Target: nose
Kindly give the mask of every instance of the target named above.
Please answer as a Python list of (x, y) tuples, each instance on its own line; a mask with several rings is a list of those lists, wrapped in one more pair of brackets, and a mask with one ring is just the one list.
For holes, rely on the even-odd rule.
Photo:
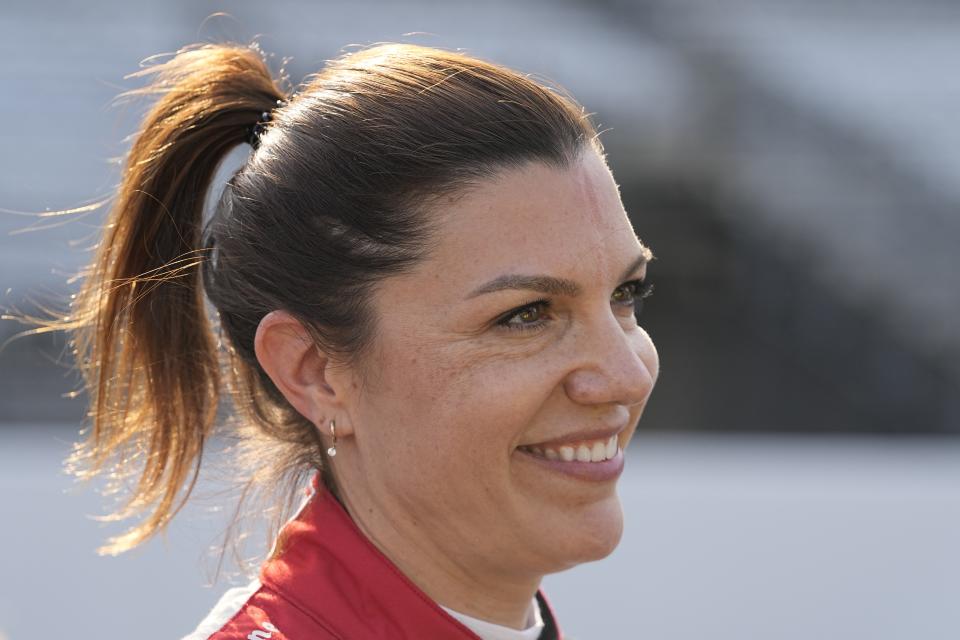
[(659, 359), (652, 341), (646, 331), (639, 327), (627, 329), (612, 314), (590, 326), (584, 326), (575, 339), (573, 366), (564, 380), (564, 387), (567, 394), (573, 401), (583, 405), (612, 403), (630, 406), (646, 402), (655, 384), (659, 369)]

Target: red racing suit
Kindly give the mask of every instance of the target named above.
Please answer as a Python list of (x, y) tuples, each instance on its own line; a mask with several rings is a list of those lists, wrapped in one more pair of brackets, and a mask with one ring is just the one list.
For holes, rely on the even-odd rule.
[[(319, 488), (280, 533), (274, 551), (262, 567), (258, 578), (248, 586), (229, 590), (198, 628), (183, 640), (477, 640), (478, 636), (451, 616), (417, 587), (366, 538), (340, 503), (327, 489)], [(545, 625), (539, 640), (563, 640), (553, 612), (542, 592), (538, 591), (536, 597)]]

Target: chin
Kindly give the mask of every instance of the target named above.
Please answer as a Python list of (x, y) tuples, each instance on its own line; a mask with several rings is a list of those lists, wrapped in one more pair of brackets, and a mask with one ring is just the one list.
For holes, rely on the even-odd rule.
[(597, 561), (607, 557), (616, 549), (622, 537), (623, 531), (623, 511), (618, 497), (614, 495), (600, 502), (583, 507), (570, 517), (566, 517), (562, 525), (544, 527), (544, 533), (550, 533), (551, 539), (544, 544), (553, 548), (557, 565), (550, 569), (549, 573), (559, 572), (583, 563)]

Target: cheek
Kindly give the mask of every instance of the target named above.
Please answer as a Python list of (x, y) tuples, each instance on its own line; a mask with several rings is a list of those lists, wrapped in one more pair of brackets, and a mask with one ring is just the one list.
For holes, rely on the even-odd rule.
[(475, 482), (481, 474), (484, 484), (497, 481), (497, 469), (507, 474), (507, 464), (513, 446), (523, 434), (550, 393), (550, 387), (537, 360), (491, 354), (459, 343), (433, 343), (420, 340), (415, 344), (399, 344), (382, 353), (379, 383), (368, 391), (367, 404), (370, 412), (365, 418), (379, 449), (376, 457), (389, 458), (387, 451), (402, 455), (408, 464), (424, 463), (423, 473), (432, 476), (450, 472), (449, 466), (457, 468), (454, 477), (468, 476)]
[(446, 347), (431, 349), (420, 344), (416, 355), (396, 353), (383, 363), (382, 384), (368, 396), (364, 443), (359, 441), (366, 475), (382, 490), (396, 497), (422, 522), (442, 522), (448, 527), (470, 530), (483, 530), (487, 521), (503, 509), (511, 483), (511, 452), (538, 412), (543, 402), (543, 393), (528, 385), (530, 375), (525, 362), (504, 363), (478, 354)]
[(378, 458), (401, 454), (408, 467), (418, 459), (431, 459), (435, 464), (440, 453), (458, 447), (458, 439), (470, 433), (459, 422), (469, 423), (476, 408), (471, 396), (477, 389), (471, 382), (475, 375), (468, 362), (459, 361), (443, 347), (420, 341), (416, 344), (399, 343), (381, 351), (378, 358), (379, 373), (375, 384), (367, 389), (363, 405), (363, 428), (377, 450)]

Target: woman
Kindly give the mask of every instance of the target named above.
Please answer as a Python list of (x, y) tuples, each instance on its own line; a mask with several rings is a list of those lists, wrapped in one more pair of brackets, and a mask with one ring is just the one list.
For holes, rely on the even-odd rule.
[[(453, 52), (408, 45), (382, 45), (333, 60), (291, 97), (280, 89), (254, 47), (207, 45), (187, 49), (147, 71), (155, 80), (140, 92), (160, 95), (134, 141), (99, 250), (68, 322), (92, 399), (92, 429), (82, 451), (88, 474), (138, 469), (139, 479), (125, 515), (144, 514), (142, 522), (108, 549), (127, 550), (164, 528), (189, 494), (214, 425), (222, 385), (229, 389), (249, 453), (240, 470), (251, 486), (273, 488), (311, 476), (314, 492), (284, 529), (252, 585), (229, 591), (189, 639), (421, 638), (561, 638), (556, 619), (539, 588), (542, 576), (611, 554), (622, 534), (622, 512), (615, 489), (625, 450), (657, 377), (658, 359), (651, 340), (638, 323), (650, 253), (631, 229), (594, 128), (580, 106), (515, 72)], [(254, 147), (247, 162), (229, 181), (209, 221), (202, 221), (206, 191), (224, 154), (245, 141)]]

